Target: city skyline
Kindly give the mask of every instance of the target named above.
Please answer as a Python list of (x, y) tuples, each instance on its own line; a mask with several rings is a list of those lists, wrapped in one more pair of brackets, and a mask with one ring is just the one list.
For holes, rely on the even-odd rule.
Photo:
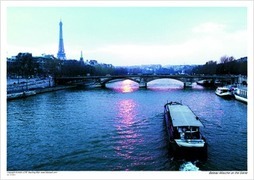
[(61, 19), (63, 23), (63, 35), (66, 57), (68, 59), (79, 59), (82, 50), (84, 60), (96, 59), (100, 62), (116, 65), (131, 65), (154, 64), (171, 65), (188, 64), (203, 64), (210, 60), (219, 60), (223, 55), (233, 56), (237, 59), (248, 55), (247, 47), (248, 43), (247, 36), (247, 8), (243, 6), (217, 7), (174, 7), (170, 6), (166, 7), (139, 7), (110, 7), (64, 7), (58, 6), (48, 7), (18, 6), (16, 7), (8, 7), (6, 11), (7, 15), (7, 46), (6, 53), (8, 57), (17, 55), (20, 52), (29, 52), (36, 56), (43, 54), (52, 54), (57, 57), (59, 37), (59, 23)]

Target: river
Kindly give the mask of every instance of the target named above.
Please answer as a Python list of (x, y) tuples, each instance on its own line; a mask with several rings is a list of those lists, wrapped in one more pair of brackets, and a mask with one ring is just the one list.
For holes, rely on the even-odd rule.
[(107, 84), (107, 89), (71, 89), (37, 95), (23, 99), (8, 101), (7, 106), (7, 171), (14, 171), (117, 171), (176, 171), (183, 170), (183, 166), (187, 163), (184, 159), (177, 160), (170, 156), (167, 135), (163, 118), (163, 105), (168, 101), (179, 101), (189, 106), (200, 119), (204, 126), (201, 130), (208, 143), (208, 157), (206, 161), (195, 161), (191, 162), (196, 169), (203, 171), (229, 171), (234, 170), (247, 171), (247, 105), (235, 100), (226, 100), (215, 95), (214, 89), (205, 89), (197, 85), (187, 89), (182, 89), (182, 84), (176, 81), (163, 79), (154, 81), (148, 84), (148, 89), (139, 89), (137, 84), (128, 80)]

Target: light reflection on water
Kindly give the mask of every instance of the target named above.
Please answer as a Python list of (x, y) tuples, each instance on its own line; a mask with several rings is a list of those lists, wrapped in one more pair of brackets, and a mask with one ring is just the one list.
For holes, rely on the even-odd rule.
[(138, 83), (135, 82), (131, 80), (124, 80), (116, 82), (106, 84), (106, 87), (112, 89), (113, 89), (118, 92), (127, 93), (128, 93), (138, 90), (139, 86)]
[(121, 124), (126, 125), (127, 125), (127, 126), (132, 124), (133, 122), (133, 120), (136, 114), (136, 104), (134, 100), (132, 99), (126, 99), (122, 100), (117, 103), (118, 111), (117, 113), (119, 118), (121, 119)]
[(136, 102), (132, 99), (122, 99), (124, 100), (120, 100), (117, 104), (117, 121), (115, 125), (117, 130), (118, 137), (117, 138), (116, 145), (114, 148), (117, 154), (122, 157), (126, 160), (130, 159), (134, 156), (133, 154), (138, 144), (142, 142), (142, 138), (140, 134), (139, 134), (137, 130), (138, 130), (137, 125), (138, 127), (137, 120), (135, 119), (137, 116), (137, 111)]

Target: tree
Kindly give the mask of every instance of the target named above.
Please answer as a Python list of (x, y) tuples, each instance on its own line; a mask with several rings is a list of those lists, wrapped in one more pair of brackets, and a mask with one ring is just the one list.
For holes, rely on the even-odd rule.
[(247, 57), (241, 58), (238, 60), (236, 60), (233, 56), (227, 57), (229, 56), (224, 56), (220, 58), (220, 63), (218, 64), (217, 65), (216, 61), (210, 61), (206, 62), (206, 64), (195, 67), (192, 72), (196, 74), (232, 74), (237, 75), (241, 74), (243, 75), (247, 75)]
[(19, 69), (17, 73), (17, 74), (27, 78), (28, 77), (36, 74), (36, 69), (38, 69), (38, 65), (36, 61), (33, 58), (31, 53), (19, 53), (17, 56), (17, 62), (16, 60), (18, 67), (19, 65)]
[(234, 61), (236, 59), (232, 56), (228, 57), (229, 56), (222, 56), (220, 59), (220, 63), (224, 64), (230, 62)]

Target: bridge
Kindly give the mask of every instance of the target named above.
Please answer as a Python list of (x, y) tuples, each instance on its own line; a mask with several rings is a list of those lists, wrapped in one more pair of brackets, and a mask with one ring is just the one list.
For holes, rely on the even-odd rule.
[(93, 85), (99, 87), (106, 87), (106, 84), (113, 81), (118, 80), (131, 80), (138, 83), (140, 88), (147, 88), (147, 83), (154, 80), (167, 78), (168, 79), (174, 79), (183, 82), (185, 88), (186, 87), (191, 87), (194, 82), (197, 82), (203, 80), (207, 80), (211, 82), (214, 82), (219, 81), (223, 83), (233, 84), (236, 83), (242, 83), (240, 82), (239, 81), (240, 76), (230, 75), (190, 75), (181, 74), (177, 75), (117, 75), (95, 76), (89, 76), (67, 77), (56, 77), (54, 82), (58, 85)]

